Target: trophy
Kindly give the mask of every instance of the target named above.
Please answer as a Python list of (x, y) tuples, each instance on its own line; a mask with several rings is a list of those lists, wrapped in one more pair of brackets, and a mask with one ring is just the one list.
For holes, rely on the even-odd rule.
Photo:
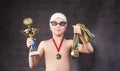
[[(26, 17), (23, 21), (24, 24), (27, 28), (23, 30), (21, 30), (21, 33), (30, 38), (33, 38), (33, 37), (39, 30), (40, 29), (31, 27), (31, 25), (33, 22), (33, 21), (29, 16), (27, 19)], [(35, 48), (35, 44), (34, 44), (30, 46), (30, 56), (34, 55), (38, 55), (39, 54), (36, 47)], [(34, 40), (35, 39), (33, 39), (33, 40)]]

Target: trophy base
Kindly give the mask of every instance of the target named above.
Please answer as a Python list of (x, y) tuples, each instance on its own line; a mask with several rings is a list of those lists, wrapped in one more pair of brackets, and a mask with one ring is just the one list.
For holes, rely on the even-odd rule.
[(39, 55), (39, 52), (37, 51), (31, 51), (30, 53), (29, 51), (29, 56), (34, 56)]

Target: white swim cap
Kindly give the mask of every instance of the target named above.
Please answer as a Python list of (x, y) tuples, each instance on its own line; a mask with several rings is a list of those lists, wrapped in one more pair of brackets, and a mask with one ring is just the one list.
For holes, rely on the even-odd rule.
[(59, 17), (64, 19), (65, 22), (67, 22), (67, 18), (66, 17), (63, 13), (57, 12), (53, 14), (50, 19), (50, 23), (52, 21), (54, 21), (54, 19)]

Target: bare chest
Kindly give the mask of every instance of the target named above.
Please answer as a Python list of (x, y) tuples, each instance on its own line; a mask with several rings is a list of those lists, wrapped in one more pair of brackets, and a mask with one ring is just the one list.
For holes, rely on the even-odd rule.
[[(64, 43), (61, 45), (61, 47), (59, 47), (59, 44), (58, 47), (55, 46), (54, 43), (53, 43), (52, 42), (46, 45), (46, 47), (44, 49), (45, 50), (45, 55), (47, 55), (47, 56), (55, 56), (56, 54), (58, 54), (58, 53), (61, 54), (62, 56), (69, 56), (70, 53), (70, 50), (71, 50), (70, 47), (67, 43)], [(59, 49), (59, 52), (58, 49)], [(59, 47), (59, 48), (58, 48)]]

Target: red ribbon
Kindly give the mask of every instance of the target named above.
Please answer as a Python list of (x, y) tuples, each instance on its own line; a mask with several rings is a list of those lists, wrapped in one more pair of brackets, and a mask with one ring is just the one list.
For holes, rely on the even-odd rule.
[(59, 48), (57, 45), (53, 37), (52, 40), (57, 50), (57, 52), (59, 52), (63, 42), (64, 38), (63, 37), (60, 43)]

